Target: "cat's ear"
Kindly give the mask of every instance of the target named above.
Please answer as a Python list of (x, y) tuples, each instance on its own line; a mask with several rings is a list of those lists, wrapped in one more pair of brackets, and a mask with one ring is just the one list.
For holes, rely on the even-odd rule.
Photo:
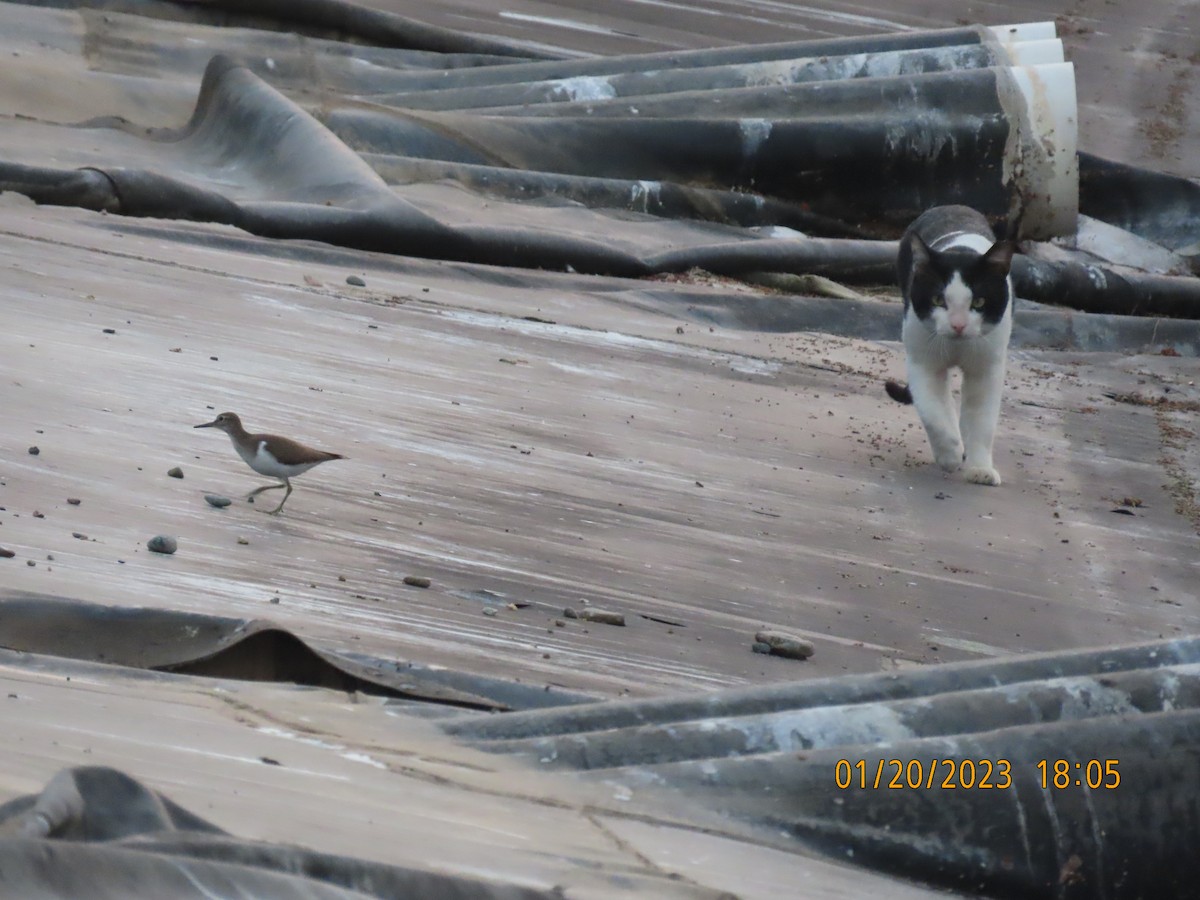
[(914, 231), (907, 237), (911, 256), (911, 265), (913, 271), (928, 269), (931, 263), (932, 251), (919, 235)]
[(1014, 240), (1004, 239), (996, 242), (989, 249), (980, 259), (977, 265), (980, 269), (997, 278), (1004, 278), (1008, 276), (1013, 256), (1018, 248)]

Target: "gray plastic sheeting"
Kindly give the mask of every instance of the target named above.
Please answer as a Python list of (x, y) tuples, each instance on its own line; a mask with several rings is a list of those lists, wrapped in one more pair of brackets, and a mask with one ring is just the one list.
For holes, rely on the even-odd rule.
[(1200, 823), (1200, 770), (1195, 766), (1200, 735), (1200, 640), (1191, 639), (1100, 650), (948, 665), (901, 674), (860, 676), (724, 692), (698, 697), (616, 703), (442, 722), (447, 731), (495, 752), (517, 753), (544, 767), (590, 770), (595, 779), (632, 788), (660, 785), (682, 791), (705, 808), (781, 831), (809, 847), (921, 881), (995, 897), (1097, 898), (1196, 897), (1192, 865)]

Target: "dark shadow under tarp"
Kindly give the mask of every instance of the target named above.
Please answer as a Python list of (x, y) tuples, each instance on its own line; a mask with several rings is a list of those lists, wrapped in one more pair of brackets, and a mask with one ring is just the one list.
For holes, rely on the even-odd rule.
[(312, 646), (298, 636), (266, 620), (235, 619), (148, 608), (102, 606), (36, 594), (0, 591), (0, 648), (134, 668), (251, 681), (277, 681), (479, 709), (497, 710), (530, 708), (585, 701), (577, 694), (397, 661), (380, 660)]

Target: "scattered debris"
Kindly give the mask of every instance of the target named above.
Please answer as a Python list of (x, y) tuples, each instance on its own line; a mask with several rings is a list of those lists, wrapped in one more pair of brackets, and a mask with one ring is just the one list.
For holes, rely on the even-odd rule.
[(563, 613), (564, 617), (600, 624), (604, 624), (624, 627), (626, 624), (624, 615), (591, 608), (585, 608), (578, 610), (567, 607)]
[(765, 630), (756, 633), (754, 642), (768, 645), (770, 654), (801, 660), (811, 657), (815, 652), (815, 647), (810, 641), (781, 632)]
[(175, 466), (168, 470), (167, 474), (170, 477), (178, 479), (184, 479), (184, 474), (180, 466)]
[(403, 583), (406, 585), (421, 588), (429, 588), (432, 582), (429, 577), (409, 575), (403, 578)]
[(148, 549), (154, 552), (167, 555), (174, 554), (177, 550), (177, 542), (175, 538), (167, 535), (158, 535), (148, 540), (147, 545)]
[(640, 617), (649, 621), (676, 627), (687, 627), (686, 623), (657, 616), (641, 613)]
[(232, 500), (222, 495), (212, 494), (205, 494), (203, 499), (211, 506), (218, 508), (224, 508), (231, 505)]

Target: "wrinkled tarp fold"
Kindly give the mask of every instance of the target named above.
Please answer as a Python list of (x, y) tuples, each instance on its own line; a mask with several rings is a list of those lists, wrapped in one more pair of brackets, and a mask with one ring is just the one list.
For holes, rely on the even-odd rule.
[(38, 796), (24, 796), (0, 806), (0, 895), (17, 897), (143, 900), (255, 896), (301, 900), (432, 897), (450, 900), (538, 900), (558, 895), (554, 892), (371, 862), (294, 847), (236, 839), (120, 771), (102, 767), (83, 767), (58, 772)]
[(1139, 645), (944, 665), (896, 674), (864, 675), (725, 691), (697, 697), (608, 702), (564, 709), (443, 720), (439, 727), (492, 752), (521, 754), (542, 767), (590, 770), (589, 778), (634, 789), (668, 785), (714, 811), (781, 831), (834, 856), (952, 889), (1016, 898), (1191, 896), (1191, 846), (1200, 828), (1200, 776), (1194, 763), (1200, 740), (1200, 638)]
[(588, 700), (578, 694), (390, 660), (373, 659), (308, 644), (295, 634), (266, 620), (246, 620), (140, 607), (111, 607), (22, 592), (0, 591), (0, 648), (143, 669), (248, 680), (282, 681), (481, 709), (529, 708)]

